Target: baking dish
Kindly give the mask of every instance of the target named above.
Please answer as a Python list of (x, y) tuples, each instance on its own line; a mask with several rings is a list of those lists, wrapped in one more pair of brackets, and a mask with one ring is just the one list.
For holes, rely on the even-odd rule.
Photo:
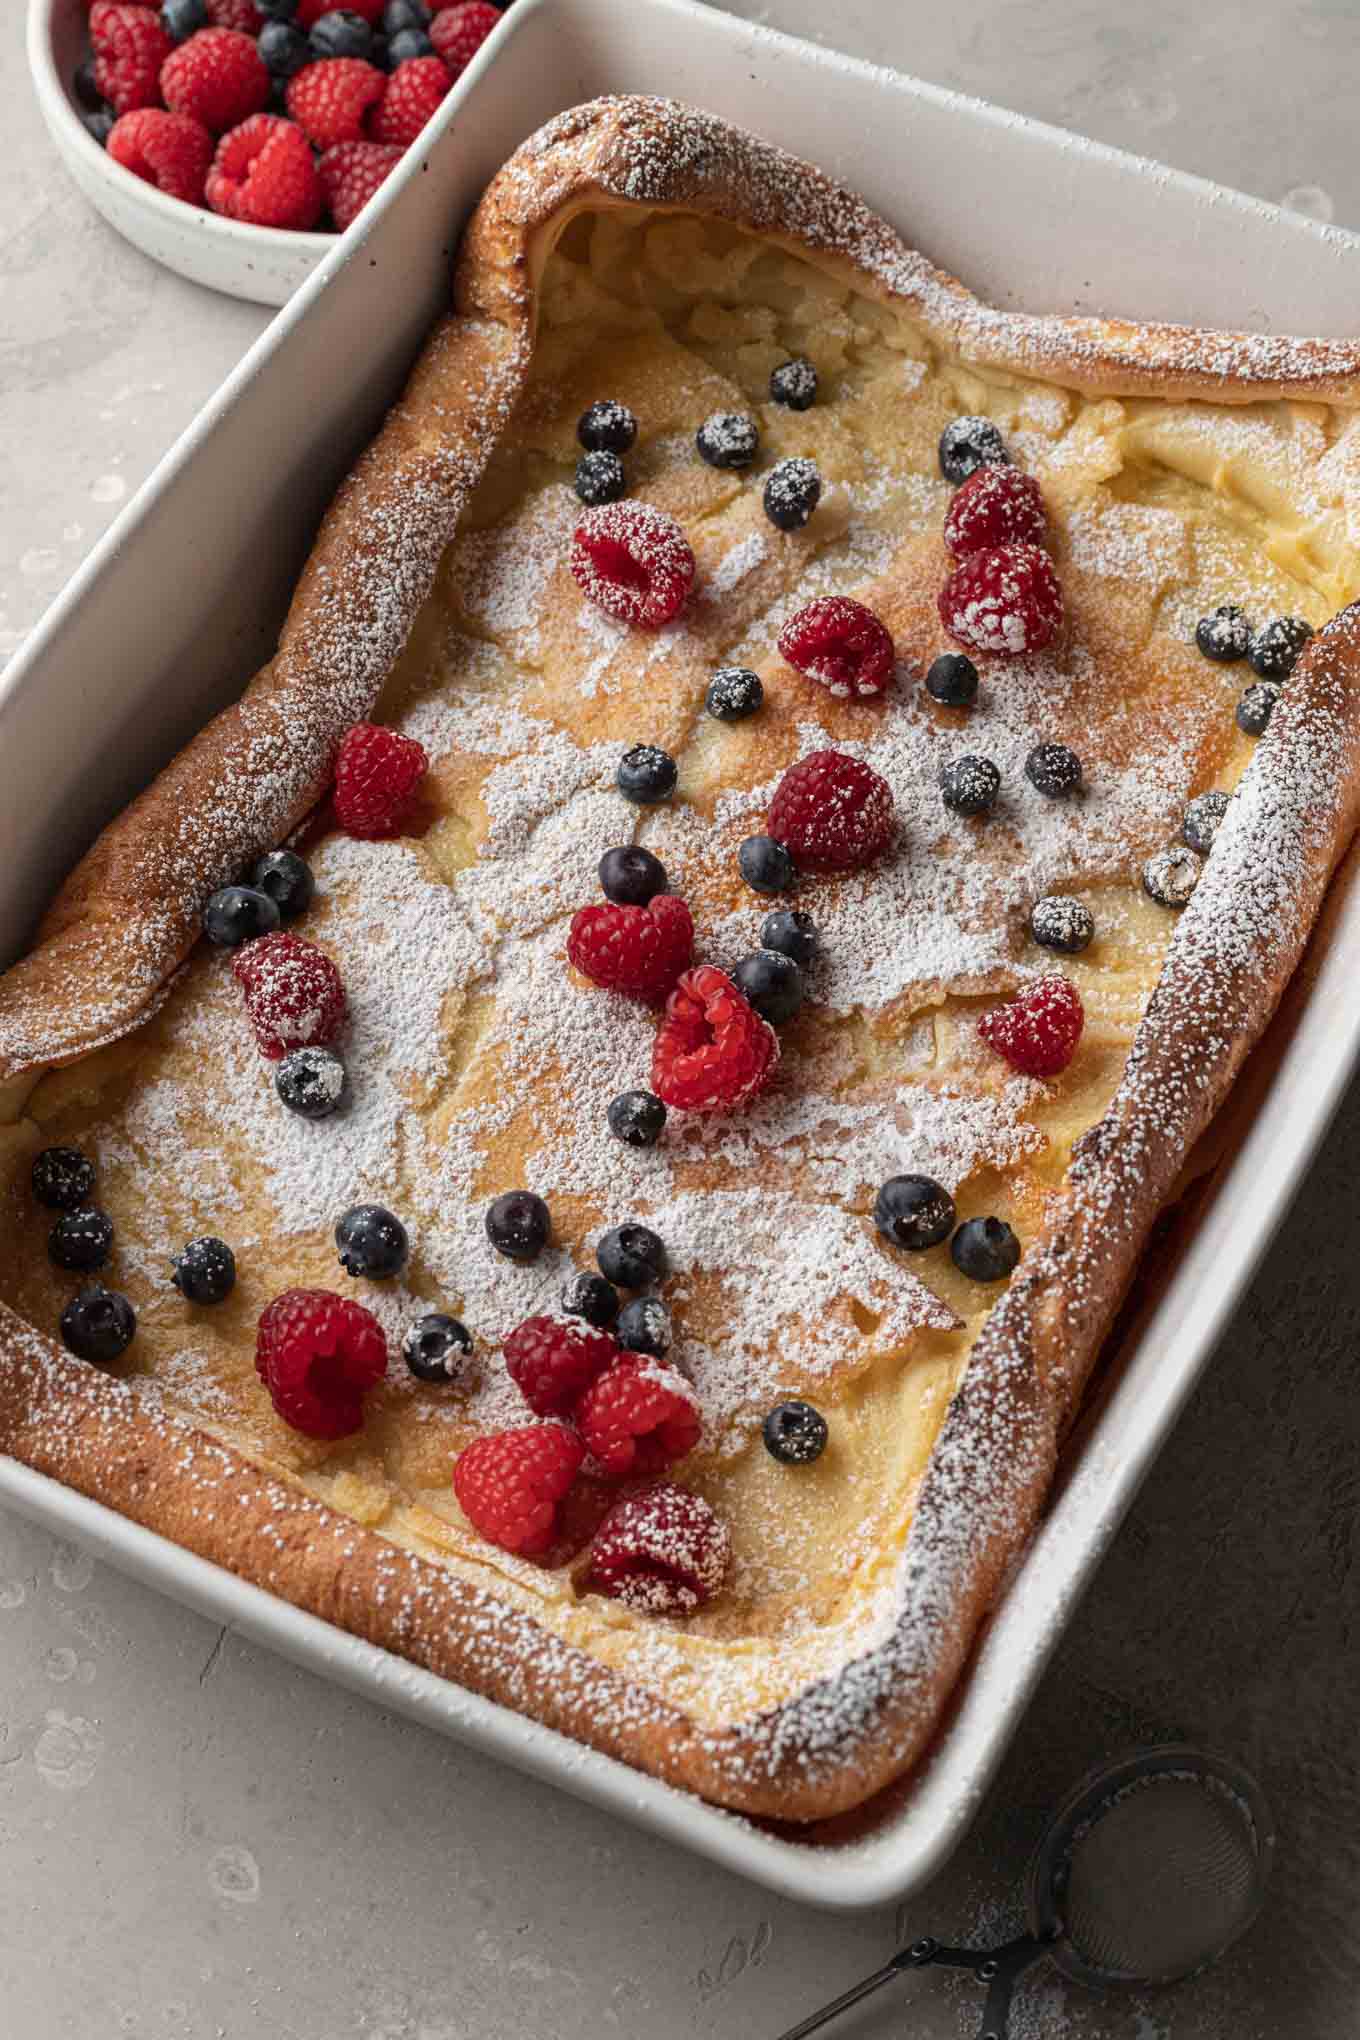
[[(910, 236), (967, 271), (951, 221), (956, 162), (966, 155), (988, 191), (1039, 193), (1081, 149), (1024, 124), (668, 1), (656, 0), (622, 28), (611, 9), (583, 4), (523, 7), (501, 60), (512, 84), (491, 72), (458, 98), (423, 150), (429, 174), (403, 173), (346, 259), (333, 258), (190, 434), (86, 573), (44, 627), (0, 702), (0, 790), (12, 769), (12, 870), (31, 885), (7, 897), (16, 935), (73, 847), (71, 813), (92, 828), (175, 744), (251, 668), (260, 637), (271, 632), (324, 491), (361, 441), (439, 296), (451, 224), (520, 135), (559, 105), (611, 86), (664, 85), (820, 158), (867, 192)], [(330, 1631), (95, 1509), (101, 1543), (217, 1615), (389, 1700), (624, 1810), (800, 1897), (864, 1904), (922, 1881), (956, 1839), (1061, 1622), (1196, 1371), (1270, 1221), (1239, 1195), (1228, 1234), (1215, 1246), (1213, 1287), (1196, 1279), (1196, 1261), (1234, 1192), (1263, 1163), (1251, 1153), (1264, 1125), (1273, 1128), (1269, 1162), (1277, 1182), (1301, 1165), (1324, 1121), (1315, 1087), (1282, 1118), (1275, 1110), (1302, 1045), (1321, 1006), (1335, 1021), (1307, 1047), (1340, 1082), (1352, 1040), (1323, 969), (1241, 1161), (1210, 1211), (1093, 1428), (1085, 1453), (998, 1618), (951, 1727), (925, 1771), (860, 1840), (834, 1848), (762, 1834), (603, 1762)], [(1207, 202), (1203, 186), (1178, 186), (1181, 216), (1138, 165), (1094, 149), (1088, 163), (1093, 215), (1063, 258), (1044, 242), (1032, 275), (1017, 252), (1021, 222), (1000, 220), (1001, 244), (977, 278), (996, 297), (1065, 308), (1082, 300), (1075, 281), (1116, 214), (1166, 282), (1165, 247), (1179, 247)], [(1316, 232), (1301, 223), (1288, 325), (1338, 331), (1340, 304), (1325, 306)], [(1139, 298), (1124, 250), (1121, 277), (1091, 295), (1113, 309), (1250, 322), (1245, 305)], [(1248, 233), (1291, 235), (1266, 210), (1223, 195), (1221, 204), (1246, 289), (1263, 269), (1263, 245), (1249, 261)], [(20, 789), (39, 782), (61, 802), (61, 825), (13, 821)], [(842, 137), (876, 132), (908, 138), (889, 167)], [(49, 1487), (22, 1473), (6, 1491), (52, 1503)], [(61, 1496), (63, 1527), (71, 1531), (89, 1506)], [(1319, 308), (1301, 301), (1312, 252)], [(348, 363), (317, 389), (316, 360)], [(841, 140), (819, 132), (834, 101)]]

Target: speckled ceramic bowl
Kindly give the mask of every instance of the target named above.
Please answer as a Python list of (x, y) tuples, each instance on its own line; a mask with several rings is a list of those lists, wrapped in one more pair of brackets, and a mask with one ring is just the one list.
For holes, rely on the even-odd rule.
[(79, 0), (29, 0), (28, 57), (39, 103), (51, 136), (73, 178), (90, 201), (118, 232), (155, 260), (198, 283), (243, 299), (282, 306), (335, 244), (335, 235), (261, 228), (229, 221), (211, 212), (168, 197), (114, 162), (84, 129), (71, 89), (72, 75), (88, 48), (87, 7)]

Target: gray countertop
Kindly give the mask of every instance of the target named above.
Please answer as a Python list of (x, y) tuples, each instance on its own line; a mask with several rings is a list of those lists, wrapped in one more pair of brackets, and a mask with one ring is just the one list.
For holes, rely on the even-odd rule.
[[(1043, 1813), (1090, 1762), (1134, 1742), (1180, 1737), (1214, 1744), (1258, 1772), (1277, 1810), (1282, 1840), (1273, 1892), (1259, 1925), (1217, 1973), (1153, 1999), (1099, 2001), (1051, 1980), (1031, 1986), (1017, 2009), (1015, 2040), (1323, 2040), (1356, 2028), (1360, 1636), (1353, 1564), (1360, 1471), (1354, 1175), (1360, 1102), (1353, 1094), (1218, 1355), (1062, 1645), (972, 1835), (934, 1885), (904, 1909), (844, 1920), (787, 1904), (323, 1684), (103, 1568), (16, 1518), (0, 1518), (0, 2029), (20, 2040), (189, 2040), (258, 2035), (293, 2040), (680, 2040), (711, 2034), (773, 2034), (885, 1955), (904, 1928), (956, 1937), (1013, 1924), (1025, 1858)], [(739, 10), (1347, 225), (1360, 227), (1360, 153), (1353, 148), (1357, 0), (1203, 0), (1193, 11), (1159, 0), (1132, 11), (1105, 0), (967, 0), (936, 8), (890, 0), (777, 0)], [(0, 198), (0, 660), (14, 649), (128, 496), (265, 323), (265, 313), (183, 284), (118, 241), (68, 185), (40, 129), (23, 66), (20, 8), (0, 27), (0, 79), (10, 127)], [(919, 1974), (842, 2028), (847, 2040), (908, 2032), (933, 2040), (975, 2032), (976, 1994)]]

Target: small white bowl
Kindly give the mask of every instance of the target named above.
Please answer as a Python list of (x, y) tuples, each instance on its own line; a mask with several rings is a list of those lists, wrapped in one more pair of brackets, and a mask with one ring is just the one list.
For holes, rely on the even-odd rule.
[(82, 192), (115, 229), (149, 256), (195, 282), (242, 299), (277, 306), (285, 303), (335, 245), (338, 236), (258, 227), (228, 220), (212, 212), (169, 197), (115, 163), (83, 127), (71, 87), (72, 74), (88, 50), (87, 11), (81, 0), (29, 0), (28, 57), (40, 108), (57, 149)]

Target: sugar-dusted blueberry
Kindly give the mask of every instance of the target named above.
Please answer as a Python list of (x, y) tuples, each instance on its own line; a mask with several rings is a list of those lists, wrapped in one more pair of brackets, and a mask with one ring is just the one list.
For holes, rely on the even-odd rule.
[(763, 1443), (773, 1459), (784, 1465), (810, 1465), (822, 1456), (828, 1442), (829, 1430), (825, 1417), (813, 1406), (801, 1400), (792, 1399), (780, 1403), (769, 1411), (762, 1426)]
[(106, 147), (115, 122), (115, 116), (110, 109), (106, 108), (82, 113), (81, 123), (87, 133), (102, 147)]
[(82, 1290), (63, 1308), (59, 1322), (60, 1335), (65, 1346), (75, 1357), (94, 1364), (109, 1364), (121, 1357), (134, 1338), (137, 1322), (135, 1312), (127, 1297), (95, 1284)]
[(402, 63), (436, 54), (435, 47), (429, 34), (422, 29), (411, 27), (400, 30), (387, 39), (382, 67), (393, 71)]
[(627, 477), (622, 461), (616, 454), (603, 450), (582, 453), (577, 463), (573, 485), (575, 493), (582, 503), (593, 506), (614, 502), (626, 496), (628, 488)]
[(903, 1174), (886, 1179), (877, 1193), (873, 1214), (876, 1227), (882, 1236), (894, 1245), (913, 1251), (924, 1251), (942, 1242), (954, 1227), (956, 1214), (953, 1197), (934, 1178), (920, 1174)]
[(1223, 603), (1198, 621), (1195, 633), (1195, 644), (1204, 656), (1218, 663), (1234, 663), (1245, 657), (1249, 648), (1251, 629), (1246, 613), (1236, 604)]
[(769, 394), (772, 401), (779, 406), (798, 412), (807, 411), (815, 402), (818, 392), (818, 378), (814, 363), (805, 356), (796, 356), (778, 365), (771, 373), (769, 380)]
[(569, 1316), (579, 1317), (597, 1329), (608, 1329), (619, 1315), (620, 1299), (616, 1288), (605, 1276), (589, 1271), (577, 1271), (571, 1275), (563, 1285), (560, 1298), (562, 1310)]
[(485, 1228), (488, 1239), (495, 1251), (513, 1261), (525, 1263), (534, 1261), (550, 1239), (551, 1225), (549, 1208), (541, 1196), (526, 1190), (517, 1190), (504, 1193), (493, 1201), (486, 1213)]
[(277, 930), (282, 923), (279, 908), (269, 893), (252, 886), (227, 886), (213, 893), (207, 901), (203, 918), (204, 933), (218, 946), (232, 948)]
[(978, 674), (974, 662), (963, 653), (943, 653), (933, 661), (926, 675), (926, 687), (931, 696), (943, 705), (954, 707), (967, 707), (974, 701), (978, 688)]
[(660, 803), (668, 798), (675, 788), (678, 772), (676, 761), (669, 753), (654, 745), (638, 744), (625, 751), (616, 770), (616, 785), (624, 797), (636, 804), (645, 805)]
[(768, 915), (762, 925), (760, 938), (762, 948), (783, 954), (802, 968), (811, 963), (817, 950), (818, 940), (815, 923), (809, 914), (800, 910), (779, 909)]
[(959, 1226), (951, 1242), (951, 1257), (959, 1271), (973, 1281), (991, 1283), (1005, 1279), (1013, 1271), (1020, 1257), (1020, 1244), (1011, 1227), (1002, 1220), (989, 1216), (967, 1220)]
[(413, 28), (427, 30), (431, 21), (431, 9), (421, 0), (388, 0), (382, 11), (381, 22), (382, 32), (389, 37), (394, 37), (405, 29)]
[(815, 511), (822, 492), (822, 482), (815, 463), (805, 458), (795, 457), (780, 461), (771, 469), (764, 486), (762, 501), (766, 517), (780, 530), (792, 532), (805, 526)]
[(696, 448), (703, 460), (715, 469), (738, 470), (749, 466), (754, 459), (759, 446), (759, 429), (756, 419), (749, 414), (735, 411), (714, 412), (701, 424), (696, 435)]
[(299, 917), (311, 903), (315, 894), (315, 881), (310, 867), (302, 857), (291, 850), (279, 849), (269, 853), (256, 862), (251, 875), (251, 887), (270, 896), (277, 908), (283, 921), (290, 921)]
[(1095, 928), (1093, 916), (1085, 904), (1074, 896), (1054, 894), (1037, 899), (1030, 910), (1029, 923), (1030, 933), (1038, 945), (1063, 954), (1077, 954), (1085, 950), (1094, 938)]
[(1220, 825), (1228, 809), (1230, 798), (1228, 793), (1217, 789), (1207, 791), (1193, 798), (1186, 807), (1182, 825), (1182, 837), (1189, 848), (1206, 856), (1212, 848)]
[(1010, 458), (999, 430), (991, 420), (983, 416), (967, 415), (954, 419), (941, 434), (938, 450), (941, 473), (949, 483), (960, 484), (981, 466), (1009, 464)]
[(1314, 631), (1304, 619), (1286, 616), (1272, 619), (1252, 634), (1247, 651), (1248, 664), (1262, 679), (1279, 682), (1288, 678)]
[(395, 1276), (405, 1266), (409, 1251), (408, 1233), (400, 1220), (386, 1208), (376, 1203), (364, 1203), (349, 1208), (336, 1223), (334, 1236), (341, 1265), (350, 1276), (381, 1280)]
[(424, 1314), (410, 1323), (403, 1334), (401, 1344), (402, 1355), (409, 1370), (418, 1380), (434, 1385), (448, 1385), (456, 1380), (473, 1349), (473, 1340), (466, 1327), (458, 1320), (442, 1312)]
[(761, 835), (744, 839), (738, 847), (737, 856), (739, 871), (745, 883), (753, 890), (763, 894), (774, 894), (785, 891), (795, 882), (796, 870), (793, 860), (786, 848), (771, 836)]
[(620, 455), (629, 450), (636, 440), (638, 427), (636, 417), (624, 404), (611, 399), (603, 399), (594, 403), (582, 414), (577, 427), (578, 442), (588, 451), (605, 451)]
[(73, 1147), (53, 1146), (41, 1150), (33, 1162), (31, 1172), (32, 1191), (37, 1202), (50, 1209), (71, 1212), (88, 1201), (95, 1184), (95, 1166), (85, 1154)]
[(651, 899), (667, 890), (667, 875), (659, 859), (641, 845), (622, 845), (606, 851), (600, 860), (598, 872), (601, 887), (607, 898), (616, 904), (646, 906)]
[(160, 20), (167, 34), (178, 44), (209, 25), (209, 14), (204, 0), (165, 0), (160, 10)]
[(1268, 726), (1277, 700), (1282, 690), (1277, 683), (1262, 680), (1247, 687), (1239, 700), (1235, 714), (1237, 725), (1245, 734), (1255, 737), (1261, 736)]
[(1082, 766), (1078, 753), (1062, 743), (1047, 741), (1035, 745), (1027, 755), (1024, 768), (1026, 777), (1036, 790), (1050, 798), (1067, 798), (1081, 786)]
[(314, 57), (319, 60), (346, 58), (368, 59), (372, 53), (373, 33), (372, 25), (360, 13), (345, 9), (336, 9), (321, 15), (310, 28), (310, 39)]
[(107, 1262), (112, 1248), (114, 1233), (113, 1222), (107, 1213), (95, 1207), (87, 1207), (62, 1214), (51, 1228), (48, 1241), (49, 1257), (55, 1265), (64, 1269), (86, 1272), (98, 1270)]
[(998, 767), (989, 758), (966, 754), (948, 763), (941, 771), (939, 781), (944, 804), (952, 811), (963, 816), (975, 816), (986, 813), (994, 806), (1000, 790), (1001, 776)]
[(728, 666), (720, 669), (711, 681), (706, 694), (706, 709), (710, 716), (725, 723), (733, 723), (746, 719), (761, 708), (764, 698), (763, 683), (755, 672), (742, 667)]
[(1203, 859), (1188, 847), (1173, 846), (1153, 855), (1142, 867), (1142, 883), (1144, 891), (1158, 904), (1172, 908), (1180, 908), (1187, 904), (1200, 878), (1203, 868)]
[(341, 1105), (346, 1083), (345, 1065), (339, 1056), (327, 1048), (312, 1046), (293, 1050), (281, 1059), (275, 1072), (275, 1088), (281, 1102), (291, 1111), (305, 1119), (319, 1121), (332, 1115)]
[(742, 959), (732, 970), (733, 981), (757, 1013), (772, 1025), (779, 1026), (793, 1018), (803, 1003), (804, 991), (801, 971), (793, 960), (781, 952), (762, 948)]
[(274, 81), (287, 81), (315, 60), (308, 36), (291, 21), (276, 20), (264, 22), (257, 43), (258, 52)]
[(663, 1101), (649, 1090), (634, 1090), (621, 1093), (612, 1099), (607, 1110), (608, 1125), (612, 1134), (627, 1145), (641, 1148), (655, 1145), (664, 1129), (667, 1118), (667, 1109)]
[(617, 1343), (626, 1350), (660, 1358), (666, 1354), (672, 1342), (673, 1332), (670, 1314), (664, 1303), (654, 1297), (639, 1297), (626, 1302), (620, 1312), (614, 1330)]
[(232, 1250), (226, 1242), (214, 1236), (201, 1236), (189, 1242), (172, 1262), (172, 1282), (187, 1301), (210, 1306), (224, 1301), (234, 1288), (236, 1280), (236, 1261)]
[(655, 1232), (638, 1223), (627, 1223), (603, 1233), (597, 1245), (596, 1256), (601, 1272), (619, 1288), (637, 1289), (662, 1278), (666, 1271), (666, 1256), (663, 1243)]

